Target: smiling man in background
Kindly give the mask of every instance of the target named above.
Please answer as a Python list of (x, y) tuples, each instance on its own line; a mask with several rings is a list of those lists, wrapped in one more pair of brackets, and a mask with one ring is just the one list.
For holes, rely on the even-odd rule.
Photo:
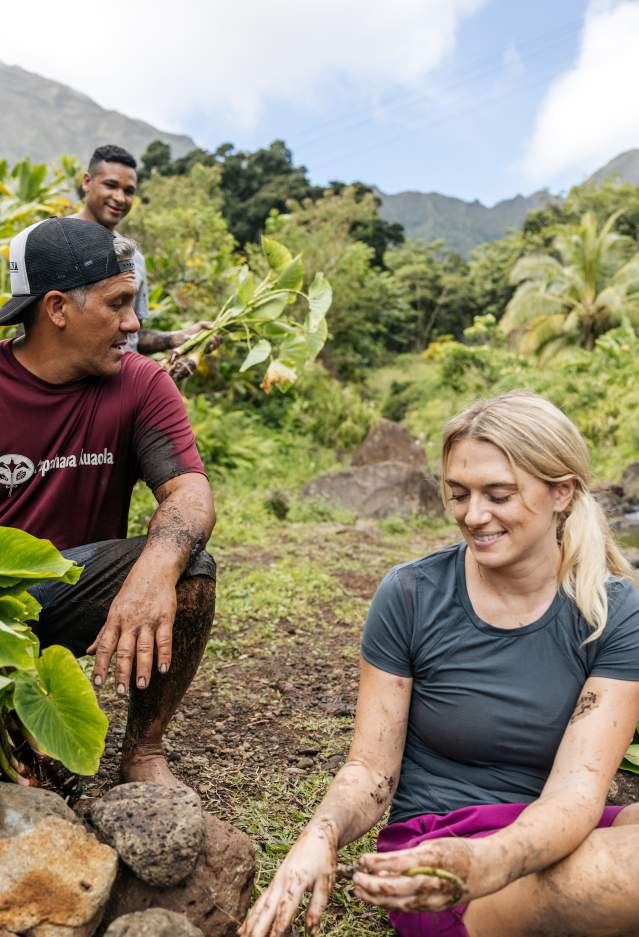
[[(131, 209), (137, 188), (137, 164), (135, 159), (128, 151), (117, 145), (108, 144), (99, 147), (94, 151), (82, 181), (82, 187), (85, 195), (83, 207), (76, 217), (82, 220), (98, 223), (115, 234), (117, 226)], [(210, 323), (199, 322), (180, 330), (169, 332), (143, 328), (143, 322), (149, 316), (147, 275), (144, 255), (136, 248), (134, 258), (137, 293), (134, 302), (134, 308), (141, 327), (137, 333), (131, 333), (128, 340), (129, 348), (144, 354), (151, 354), (175, 348), (204, 328), (210, 327)]]
[[(35, 629), (43, 646), (63, 644), (76, 654), (95, 653), (94, 684), (103, 685), (113, 658), (117, 693), (131, 696), (120, 771), (124, 780), (177, 784), (162, 754), (162, 734), (196, 671), (208, 639), (215, 601), (215, 561), (204, 551), (215, 520), (211, 492), (178, 389), (164, 369), (155, 361), (127, 352), (127, 338), (140, 328), (134, 308), (136, 285), (133, 242), (113, 235), (106, 226), (73, 218), (51, 218), (26, 228), (10, 242), (11, 299), (0, 309), (0, 325), (23, 322), (24, 337), (0, 342), (0, 523), (47, 539), (85, 568), (76, 586), (48, 582), (31, 589), (43, 608)], [(132, 487), (141, 478), (158, 501), (145, 537), (126, 538)]]

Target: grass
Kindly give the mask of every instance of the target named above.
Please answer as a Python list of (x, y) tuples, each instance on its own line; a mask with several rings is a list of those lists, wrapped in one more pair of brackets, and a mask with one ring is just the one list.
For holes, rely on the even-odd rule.
[[(350, 745), (356, 687), (359, 637), (372, 592), (390, 566), (428, 552), (451, 539), (451, 525), (439, 519), (421, 518), (359, 521), (350, 513), (301, 498), (299, 489), (311, 475), (336, 465), (333, 455), (324, 450), (305, 460), (300, 446), (287, 448), (286, 457), (255, 472), (241, 471), (214, 485), (219, 522), (208, 546), (219, 564), (218, 601), (214, 630), (197, 680), (171, 726), (173, 748), (181, 753), (181, 776), (199, 791), (206, 807), (248, 833), (256, 849), (257, 867), (254, 896), (262, 892), (322, 797)], [(322, 923), (322, 933), (334, 937), (376, 937), (389, 933), (386, 913), (355, 899), (350, 883), (338, 884)], [(139, 485), (134, 495), (129, 534), (144, 533), (155, 504), (151, 494)], [(352, 863), (361, 852), (374, 850), (376, 829), (341, 852), (339, 860)], [(272, 491), (284, 491), (289, 508), (285, 519), (278, 518), (269, 505)], [(297, 750), (317, 749), (311, 765), (298, 766)], [(334, 696), (344, 699), (344, 707), (333, 712), (322, 705)], [(220, 722), (235, 728), (219, 744)], [(287, 683), (294, 687), (293, 695), (287, 695)], [(302, 928), (302, 914), (295, 923)]]
[[(256, 849), (257, 863), (254, 898), (262, 892), (322, 798), (350, 743), (354, 716), (322, 710), (321, 699), (337, 691), (354, 701), (359, 637), (372, 590), (390, 565), (430, 551), (451, 539), (448, 523), (422, 518), (406, 522), (399, 519), (361, 523), (271, 521), (262, 528), (259, 550), (227, 541), (221, 545), (217, 624), (201, 676), (209, 675), (217, 698), (244, 708), (242, 718), (248, 726), (255, 717), (272, 718), (260, 728), (261, 738), (247, 734), (253, 754), (217, 781), (210, 807), (249, 835)], [(322, 922), (322, 933), (334, 937), (377, 937), (390, 932), (385, 912), (356, 900), (350, 883), (338, 883)], [(340, 853), (340, 861), (353, 862), (363, 852), (375, 850), (376, 828)], [(320, 762), (302, 770), (291, 762), (297, 749), (318, 749)], [(288, 706), (283, 685), (290, 681), (307, 694)], [(328, 685), (310, 694), (306, 685), (319, 681)], [(267, 756), (260, 762), (254, 755), (261, 745)], [(296, 927), (303, 927), (303, 909), (296, 920)], [(249, 544), (256, 542), (247, 530)]]

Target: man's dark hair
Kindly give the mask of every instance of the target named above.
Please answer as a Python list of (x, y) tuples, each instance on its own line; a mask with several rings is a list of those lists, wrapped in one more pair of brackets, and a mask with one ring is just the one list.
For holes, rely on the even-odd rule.
[(137, 169), (137, 163), (133, 155), (123, 148), (117, 145), (107, 144), (95, 149), (88, 166), (88, 171), (92, 176), (100, 162), (114, 163), (118, 163), (129, 167), (135, 170)]

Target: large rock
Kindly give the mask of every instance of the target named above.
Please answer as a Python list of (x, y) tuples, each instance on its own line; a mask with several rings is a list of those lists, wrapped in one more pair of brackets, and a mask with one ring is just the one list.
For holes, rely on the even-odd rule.
[[(11, 932), (27, 933), (31, 937), (90, 937), (96, 930), (116, 876), (118, 855), (107, 845), (100, 843), (74, 817), (67, 819), (52, 812), (39, 817), (33, 804), (28, 804), (23, 814), (19, 812), (16, 797), (3, 793), (3, 817), (8, 819), (8, 826), (0, 837), (0, 926)], [(47, 797), (44, 809), (52, 807)], [(33, 789), (25, 789), (27, 797)]]
[(421, 470), (426, 470), (426, 458), (424, 450), (418, 440), (413, 436), (399, 423), (382, 418), (371, 429), (365, 441), (356, 449), (352, 459), (352, 464), (356, 466), (370, 465), (388, 461), (405, 463)]
[(436, 482), (418, 469), (400, 462), (389, 461), (376, 464), (329, 472), (315, 478), (304, 487), (303, 496), (327, 500), (332, 504), (370, 518), (383, 518), (396, 515), (405, 517), (415, 514), (427, 514), (442, 515), (443, 507)]
[(205, 937), (235, 937), (238, 925), (243, 919), (248, 909), (255, 870), (254, 850), (248, 837), (229, 824), (205, 813), (205, 833), (204, 846), (194, 871), (184, 882), (168, 888), (157, 888), (139, 880), (127, 867), (122, 865), (104, 919), (105, 926), (121, 916), (154, 907), (163, 908), (187, 916), (192, 925), (200, 928)]
[(100, 799), (93, 802), (89, 810), (90, 821), (104, 840), (115, 848), (120, 857), (142, 881), (155, 886), (167, 886), (174, 885), (186, 878), (194, 869), (203, 844), (204, 832), (204, 818), (199, 799), (195, 792), (185, 787), (170, 787), (159, 784), (135, 782), (117, 786)]
[(42, 819), (49, 816), (55, 816), (66, 820), (72, 823), (80, 822), (74, 813), (60, 796), (52, 792), (36, 788), (29, 788), (10, 783), (0, 782), (0, 838), (17, 835), (30, 830)]
[(105, 937), (203, 937), (201, 930), (193, 926), (185, 916), (159, 908), (153, 908), (143, 912), (137, 912), (120, 917), (110, 925), (105, 933)]
[(622, 478), (622, 483), (624, 495), (634, 501), (639, 501), (639, 461), (629, 465), (624, 471)]

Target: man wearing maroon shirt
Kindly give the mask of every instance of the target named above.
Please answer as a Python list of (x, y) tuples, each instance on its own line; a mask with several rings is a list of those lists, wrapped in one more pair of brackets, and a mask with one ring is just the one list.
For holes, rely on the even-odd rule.
[[(48, 539), (85, 568), (78, 585), (44, 584), (32, 590), (44, 608), (35, 627), (43, 645), (62, 644), (78, 654), (95, 653), (94, 684), (101, 687), (114, 656), (117, 692), (123, 696), (130, 689), (129, 716), (121, 763), (122, 779), (177, 784), (162, 754), (162, 734), (193, 677), (207, 641), (214, 610), (215, 564), (204, 550), (214, 523), (212, 496), (178, 390), (157, 362), (125, 352), (128, 336), (140, 328), (133, 305), (136, 294), (133, 242), (115, 236), (100, 224), (68, 218), (52, 218), (27, 228), (12, 240), (10, 250), (12, 298), (0, 309), (0, 325), (23, 321), (25, 335), (19, 340), (0, 342), (0, 522)], [(148, 483), (158, 502), (145, 537), (126, 539), (128, 511), (132, 489), (138, 478)]]

